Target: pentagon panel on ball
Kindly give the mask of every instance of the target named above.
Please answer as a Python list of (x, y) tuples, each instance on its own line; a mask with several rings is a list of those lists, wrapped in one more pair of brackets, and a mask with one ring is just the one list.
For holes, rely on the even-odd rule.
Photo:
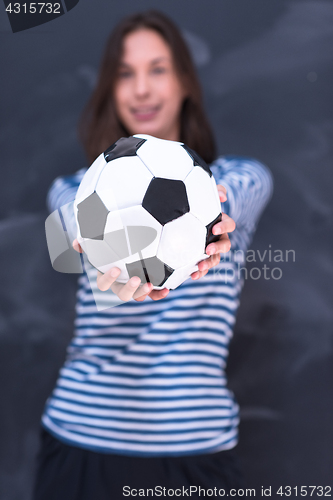
[(108, 210), (96, 192), (94, 192), (77, 205), (77, 218), (80, 229), (80, 233), (81, 237), (85, 238), (101, 240), (103, 239), (104, 230), (108, 213)]
[(137, 138), (132, 136), (127, 138), (121, 138), (108, 148), (103, 154), (107, 163), (115, 159), (125, 157), (132, 156), (136, 156), (138, 150), (147, 139)]
[(199, 166), (205, 170), (209, 175), (211, 177), (212, 177), (212, 173), (209, 167), (203, 159), (193, 150), (186, 145), (184, 143), (182, 146), (191, 158), (192, 158), (194, 167), (195, 166)]
[(151, 282), (154, 286), (154, 288), (161, 289), (165, 287), (165, 284), (168, 278), (173, 274), (174, 270), (168, 266), (155, 256), (153, 257), (127, 264), (126, 265), (127, 270), (130, 277), (139, 276), (142, 282), (142, 283)]
[(151, 282), (155, 289), (169, 288), (174, 289), (186, 280), (197, 268), (198, 262), (206, 258), (205, 249), (208, 243), (217, 239), (212, 233), (212, 227), (221, 217), (221, 208), (215, 182), (207, 165), (195, 152), (182, 143), (164, 140), (145, 135), (137, 135), (120, 139), (99, 156), (85, 174), (78, 190), (74, 205), (75, 216), (78, 228), (77, 238), (91, 265), (104, 273), (113, 267), (118, 267), (121, 272), (117, 282), (126, 283), (132, 276), (139, 276), (142, 283)]
[(157, 177), (153, 179), (148, 188), (142, 203), (142, 206), (163, 225), (189, 212), (189, 204), (186, 189), (183, 181), (167, 179)]

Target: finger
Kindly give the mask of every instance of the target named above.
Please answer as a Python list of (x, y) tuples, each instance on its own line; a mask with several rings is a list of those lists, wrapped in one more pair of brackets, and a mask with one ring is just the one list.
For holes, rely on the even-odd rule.
[(202, 261), (198, 263), (198, 266), (199, 272), (206, 272), (210, 269), (216, 265), (220, 262), (220, 253), (216, 253), (212, 255), (209, 258)]
[(141, 283), (140, 277), (134, 276), (125, 284), (115, 283), (111, 286), (111, 290), (123, 301), (126, 302), (132, 299), (134, 294), (138, 289)]
[(78, 242), (78, 241), (79, 240), (75, 239), (72, 244), (73, 247), (75, 251), (80, 252), (78, 253), (83, 253), (83, 252), (82, 248)]
[(219, 184), (217, 186), (219, 197), (221, 202), (223, 202), (227, 201), (227, 191), (225, 187)]
[(207, 269), (203, 271), (197, 271), (191, 275), (192, 279), (197, 280), (203, 277), (208, 273), (209, 269)]
[(164, 298), (168, 295), (170, 290), (166, 288), (165, 288), (161, 290), (153, 290), (149, 295), (150, 298), (155, 301), (160, 300)]
[(231, 243), (229, 237), (227, 233), (225, 233), (220, 236), (219, 241), (209, 244), (206, 249), (206, 253), (207, 255), (211, 255), (219, 253), (225, 253), (229, 251), (231, 247)]
[(224, 213), (223, 212), (221, 221), (213, 226), (212, 231), (213, 234), (216, 235), (233, 232), (236, 228), (236, 224), (234, 220), (226, 214)]
[[(216, 258), (216, 263), (217, 263), (216, 255), (213, 255), (207, 259), (202, 260), (197, 264), (198, 268), (198, 270), (191, 274), (191, 279), (195, 280), (199, 279), (206, 275), (211, 267), (216, 264), (211, 264)], [(218, 255), (218, 259), (219, 261), (219, 257)]]
[(199, 279), (206, 275), (211, 268), (217, 265), (220, 261), (220, 255), (221, 254), (218, 253), (214, 254), (210, 257), (198, 263), (198, 270), (191, 274), (192, 279)]
[(217, 187), (219, 191), (221, 191), (226, 195), (227, 195), (227, 191), (226, 187), (220, 184), (217, 184)]
[(149, 294), (152, 290), (153, 289), (153, 285), (151, 283), (147, 283), (142, 286), (134, 293), (133, 298), (137, 301), (139, 302), (144, 301)]
[(107, 271), (106, 273), (102, 274), (102, 273), (98, 271), (97, 276), (97, 284), (98, 288), (102, 291), (107, 291), (116, 280), (120, 274), (121, 270), (115, 267)]

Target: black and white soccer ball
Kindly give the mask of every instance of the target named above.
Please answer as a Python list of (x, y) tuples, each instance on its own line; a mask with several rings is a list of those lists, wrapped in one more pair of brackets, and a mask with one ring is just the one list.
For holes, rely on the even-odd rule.
[(201, 157), (183, 143), (159, 139), (146, 135), (136, 135), (126, 138), (121, 138), (97, 158), (85, 174), (79, 187), (74, 204), (74, 209), (78, 230), (77, 238), (89, 261), (95, 268), (104, 273), (112, 267), (117, 267), (122, 271), (117, 282), (126, 283), (132, 276), (139, 276), (142, 283), (151, 282), (155, 289), (169, 288), (174, 289), (182, 283), (198, 268), (197, 263), (209, 256), (204, 252), (207, 245), (219, 237), (212, 235), (212, 227), (221, 220), (221, 206), (215, 181), (209, 168)]

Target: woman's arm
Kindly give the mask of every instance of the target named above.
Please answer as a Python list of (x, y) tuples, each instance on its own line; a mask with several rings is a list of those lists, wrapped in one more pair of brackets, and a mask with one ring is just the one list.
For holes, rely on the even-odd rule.
[[(199, 270), (191, 275), (192, 279), (198, 279), (206, 275), (209, 270), (220, 262), (220, 253), (225, 253), (229, 251), (231, 244), (227, 233), (233, 232), (236, 226), (240, 230), (246, 231), (250, 239), (253, 234), (260, 217), (273, 192), (273, 178), (268, 168), (256, 160), (248, 158), (232, 156), (219, 157), (211, 168), (218, 186), (222, 208), (222, 221), (213, 227), (213, 234), (221, 234), (220, 240), (207, 246), (206, 253), (212, 256), (209, 259), (202, 261), (198, 264)], [(228, 196), (223, 197), (223, 193)]]
[(74, 201), (76, 194), (78, 188), (85, 173), (87, 169), (86, 168), (82, 168), (72, 175), (57, 177), (52, 183), (48, 192), (46, 201), (49, 212), (51, 213), (56, 210), (59, 209), (69, 203)]
[(229, 215), (235, 222), (238, 229), (243, 229), (250, 233), (254, 232), (261, 215), (273, 192), (273, 178), (268, 168), (257, 160), (249, 158), (234, 156), (227, 156), (218, 158), (211, 168), (215, 179), (218, 184), (222, 184), (227, 189), (228, 200), (222, 204), (222, 211)]

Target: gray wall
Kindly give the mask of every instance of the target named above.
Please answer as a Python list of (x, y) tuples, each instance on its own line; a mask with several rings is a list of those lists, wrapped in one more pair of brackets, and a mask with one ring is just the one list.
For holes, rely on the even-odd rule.
[[(0, 444), (0, 500), (29, 500), (38, 442), (39, 421), (44, 403), (53, 386), (72, 333), (77, 276), (57, 274), (51, 267), (47, 251), (44, 230), (46, 193), (51, 182), (57, 175), (70, 173), (85, 165), (84, 155), (76, 139), (77, 119), (93, 87), (102, 49), (109, 31), (121, 17), (139, 9), (158, 7), (175, 19), (184, 31), (195, 54), (209, 114), (213, 123), (220, 154), (238, 154), (257, 158), (271, 167), (275, 180), (274, 196), (263, 217), (252, 245), (257, 260), (248, 264), (254, 278), (246, 281), (229, 360), (230, 384), (241, 406), (241, 417), (239, 451), (250, 487), (272, 486), (274, 492), (279, 486), (328, 485), (332, 483), (333, 459), (332, 412), (332, 291), (333, 269), (332, 256), (333, 184), (332, 165), (333, 119), (332, 110), (333, 2), (326, 0), (154, 0), (92, 1), (82, 0), (75, 8), (57, 20), (13, 35), (3, 9), (0, 13), (1, 94), (0, 271), (0, 375), (1, 381)], [(281, 250), (284, 262), (274, 262), (268, 251)], [(281, 269), (282, 279), (273, 279), (270, 272), (275, 266)], [(290, 253), (286, 263), (286, 250), (295, 250), (295, 262)], [(264, 277), (264, 264), (270, 268)]]

